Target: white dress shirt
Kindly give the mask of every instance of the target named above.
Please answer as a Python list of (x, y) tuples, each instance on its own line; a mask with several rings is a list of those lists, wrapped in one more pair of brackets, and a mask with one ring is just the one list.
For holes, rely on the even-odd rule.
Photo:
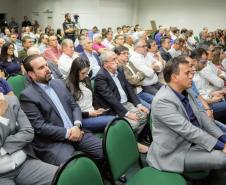
[(177, 50), (172, 46), (168, 51), (172, 57), (173, 58), (180, 56), (182, 54), (181, 50)]
[(58, 66), (59, 70), (62, 74), (64, 79), (67, 77), (70, 71), (73, 60), (79, 56), (75, 56), (71, 57), (63, 53), (60, 57), (58, 62)]
[[(208, 61), (206, 67), (201, 70), (201, 72), (200, 72), (203, 77), (208, 81), (209, 81), (209, 83), (213, 85), (213, 87), (215, 90), (219, 90), (223, 88), (224, 88), (224, 80), (222, 80), (219, 76), (218, 78), (217, 72), (219, 69), (210, 61)], [(226, 78), (225, 72), (222, 71), (222, 72)]]
[(109, 41), (106, 37), (102, 42), (102, 43), (107, 49), (112, 50), (115, 48), (115, 47), (112, 41)]
[(201, 96), (205, 99), (210, 99), (211, 97), (210, 93), (215, 91), (215, 88), (211, 85), (210, 84), (206, 78), (204, 78), (200, 72), (201, 71), (197, 71), (194, 76), (193, 79), (194, 82)]
[(90, 65), (90, 70), (92, 70), (92, 75), (91, 79), (94, 78), (100, 69), (100, 66), (96, 58), (93, 54), (94, 53), (89, 53), (85, 51), (85, 53), (88, 58)]
[(115, 74), (113, 74), (109, 72), (110, 75), (114, 81), (116, 85), (119, 92), (121, 98), (120, 103), (124, 103), (128, 102), (128, 99), (126, 94), (122, 87), (120, 82), (117, 76), (118, 74), (117, 70)]
[(155, 84), (158, 82), (158, 77), (154, 70), (152, 68), (152, 63), (150, 59), (147, 55), (145, 56), (136, 52), (133, 52), (132, 57), (131, 55), (130, 60), (136, 68), (144, 73), (145, 77), (143, 81), (143, 86), (147, 86)]

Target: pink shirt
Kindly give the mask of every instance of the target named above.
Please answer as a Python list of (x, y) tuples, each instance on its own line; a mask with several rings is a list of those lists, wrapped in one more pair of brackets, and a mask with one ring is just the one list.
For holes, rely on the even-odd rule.
[(54, 62), (58, 61), (58, 60), (60, 57), (62, 53), (61, 47), (59, 46), (56, 48), (54, 48), (49, 46), (45, 49), (44, 54), (44, 58), (48, 61), (54, 61)]
[(99, 54), (101, 53), (97, 51), (99, 51), (99, 49), (103, 48), (107, 48), (102, 44), (93, 43), (93, 50), (94, 50)]

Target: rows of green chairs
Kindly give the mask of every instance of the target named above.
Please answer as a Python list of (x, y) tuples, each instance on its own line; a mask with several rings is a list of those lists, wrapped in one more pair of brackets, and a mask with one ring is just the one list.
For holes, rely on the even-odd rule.
[[(110, 172), (110, 180), (111, 184), (116, 184), (116, 181), (133, 165), (138, 162), (140, 164), (140, 168), (132, 178), (127, 181), (126, 185), (186, 185), (186, 182), (182, 176), (176, 173), (162, 172), (153, 168), (147, 167), (143, 168), (139, 153), (137, 147), (137, 143), (134, 135), (132, 129), (129, 124), (125, 119), (116, 118), (106, 127), (103, 141), (104, 147), (104, 152), (107, 159), (108, 169)], [(57, 172), (52, 185), (103, 185), (100, 173), (98, 169), (92, 160), (80, 154), (80, 155), (72, 158), (59, 168)]]

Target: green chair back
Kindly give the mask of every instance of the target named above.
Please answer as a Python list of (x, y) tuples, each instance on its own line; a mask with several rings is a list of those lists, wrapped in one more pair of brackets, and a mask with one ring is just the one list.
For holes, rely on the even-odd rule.
[(54, 178), (52, 185), (103, 185), (103, 182), (99, 171), (97, 167), (94, 162), (83, 154), (77, 154), (70, 159), (58, 169)]
[(115, 119), (111, 121), (107, 127), (106, 127), (104, 136), (103, 143), (104, 152), (108, 162), (113, 180), (115, 181), (133, 165), (139, 158), (139, 153), (137, 147), (137, 143), (132, 129), (128, 121), (122, 118), (115, 118)]
[(9, 76), (7, 80), (8, 83), (12, 86), (14, 94), (19, 98), (20, 94), (25, 88), (25, 76), (21, 75), (17, 75), (15, 76)]

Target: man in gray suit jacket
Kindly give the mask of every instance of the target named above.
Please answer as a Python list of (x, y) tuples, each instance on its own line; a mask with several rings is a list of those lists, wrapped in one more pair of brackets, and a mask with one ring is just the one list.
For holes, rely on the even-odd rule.
[(57, 169), (57, 167), (40, 161), (32, 157), (32, 151), (28, 145), (32, 140), (34, 136), (34, 132), (31, 126), (29, 121), (23, 111), (21, 110), (20, 105), (16, 97), (17, 96), (4, 96), (0, 92), (0, 185), (13, 185), (17, 184), (26, 185), (50, 185), (54, 175)]
[(214, 170), (222, 169), (226, 169), (226, 138), (223, 132), (214, 124), (212, 120), (207, 117), (206, 113), (200, 110), (194, 97), (186, 90), (192, 86), (193, 74), (188, 62), (183, 57), (173, 58), (173, 61), (168, 62), (164, 70), (164, 76), (165, 80), (168, 84), (163, 86), (156, 95), (152, 103), (151, 114), (153, 122), (152, 135), (153, 133), (153, 143), (152, 143), (147, 156), (147, 160), (150, 166), (152, 166), (160, 170), (177, 172), (207, 170), (216, 169)]

